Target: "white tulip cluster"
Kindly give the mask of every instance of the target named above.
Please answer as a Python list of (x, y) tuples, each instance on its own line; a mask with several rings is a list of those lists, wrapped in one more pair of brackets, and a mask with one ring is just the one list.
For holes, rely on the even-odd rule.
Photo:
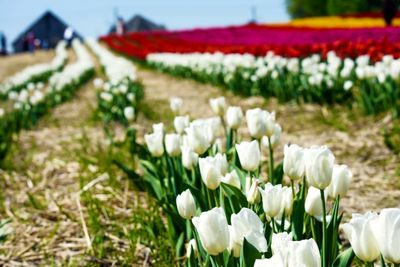
[[(340, 239), (339, 227), (342, 219), (339, 208), (340, 200), (346, 196), (352, 179), (352, 173), (346, 165), (335, 164), (335, 157), (327, 146), (312, 146), (306, 149), (295, 144), (285, 145), (280, 180), (273, 164), (269, 167), (274, 171), (265, 180), (262, 168), (263, 160), (261, 153), (263, 139), (267, 138), (267, 145), (272, 155), (274, 145), (271, 141), (275, 135), (277, 143), (281, 133), (277, 128), (281, 129), (275, 118), (275, 114), (258, 108), (247, 110), (245, 117), (249, 134), (254, 140), (236, 142), (224, 153), (217, 144), (224, 125), (227, 140), (243, 124), (244, 116), (240, 107), (227, 107), (224, 97), (210, 100), (211, 109), (218, 117), (190, 121), (189, 116), (182, 115), (183, 100), (174, 97), (171, 101), (171, 108), (177, 115), (174, 120), (175, 133), (166, 133), (164, 124), (153, 125), (153, 133), (144, 136), (147, 147), (156, 165), (168, 174), (166, 178), (155, 177), (156, 181), (169, 181), (156, 190), (165, 190), (164, 194), (176, 200), (176, 212), (179, 219), (186, 221), (187, 228), (192, 221), (194, 234), (186, 236), (187, 246), (186, 256), (193, 261), (193, 257), (198, 258), (200, 263), (210, 257), (213, 266), (225, 266), (229, 257), (246, 261), (246, 257), (254, 257), (253, 266), (280, 266), (284, 267), (307, 266), (314, 267), (331, 266), (337, 258), (352, 260), (347, 252), (340, 252), (343, 248), (335, 241)], [(341, 225), (345, 235), (350, 241), (352, 250), (359, 259), (370, 265), (382, 255), (383, 260), (396, 266), (400, 263), (400, 209), (384, 209), (378, 214), (370, 212), (364, 215), (354, 214), (350, 222)], [(243, 255), (248, 248), (249, 244), (259, 253), (257, 257), (253, 255)], [(267, 251), (272, 251), (272, 257), (265, 258)], [(163, 203), (165, 196), (159, 193)], [(173, 220), (179, 220), (172, 216)]]
[(400, 72), (400, 59), (395, 59), (390, 55), (384, 56), (381, 61), (371, 64), (368, 55), (363, 55), (353, 60), (349, 58), (342, 59), (336, 55), (332, 50), (327, 55), (326, 61), (322, 61), (321, 57), (317, 54), (306, 57), (301, 60), (297, 58), (288, 58), (269, 52), (263, 57), (256, 57), (250, 54), (233, 54), (211, 53), (153, 53), (148, 55), (146, 59), (149, 63), (162, 65), (169, 68), (182, 67), (188, 68), (195, 73), (204, 73), (222, 75), (227, 83), (237, 74), (239, 69), (245, 69), (241, 74), (242, 79), (255, 82), (270, 74), (272, 78), (277, 79), (287, 71), (297, 74), (304, 75), (308, 77), (307, 81), (310, 86), (318, 86), (324, 83), (329, 87), (333, 87), (335, 82), (339, 78), (348, 82), (343, 86), (343, 90), (350, 90), (352, 86), (350, 79), (354, 71), (357, 79), (375, 78), (382, 84), (388, 76), (394, 79), (398, 79)]
[(136, 110), (135, 110), (138, 99), (138, 93), (136, 89), (137, 81), (137, 73), (135, 65), (131, 62), (123, 57), (117, 56), (104, 47), (94, 39), (87, 39), (86, 42), (93, 52), (95, 53), (104, 69), (105, 75), (108, 78), (106, 82), (98, 78), (94, 80), (95, 87), (100, 90), (99, 95), (100, 100), (105, 102), (103, 104), (99, 103), (99, 107), (102, 108), (104, 113), (110, 113), (118, 119), (124, 118), (124, 120), (130, 122), (134, 120), (136, 115)]
[[(14, 91), (18, 91), (29, 84), (33, 80), (37, 80), (42, 76), (50, 76), (51, 73), (61, 70), (68, 59), (68, 55), (65, 42), (62, 41), (56, 45), (55, 52), (56, 54), (52, 61), (48, 63), (34, 64), (36, 65), (29, 66), (17, 73), (11, 77), (7, 78), (4, 82), (0, 87), (0, 94), (4, 95), (6, 96)], [(46, 82), (46, 79), (42, 80)]]

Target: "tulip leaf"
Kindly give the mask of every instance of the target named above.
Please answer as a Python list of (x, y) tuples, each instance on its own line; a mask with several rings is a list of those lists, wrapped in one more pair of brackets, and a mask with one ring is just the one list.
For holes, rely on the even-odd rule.
[(338, 256), (334, 262), (333, 265), (333, 267), (350, 267), (352, 263), (355, 256), (354, 252), (353, 252), (352, 248), (349, 248)]
[(244, 238), (243, 244), (241, 252), (240, 258), (242, 262), (241, 266), (246, 267), (253, 267), (256, 259), (257, 259), (261, 258), (261, 254), (258, 251), (253, 245), (248, 242), (246, 238)]
[[(228, 198), (231, 200), (237, 199), (238, 200), (241, 207), (246, 207), (247, 205), (247, 200), (242, 191), (235, 187), (231, 185), (225, 183), (221, 183), (221, 186)], [(235, 211), (233, 212), (237, 212), (239, 211)]]
[(190, 246), (190, 252), (189, 256), (190, 255), (188, 259), (187, 260), (187, 266), (190, 267), (197, 267), (198, 265), (195, 258), (195, 253), (192, 246)]
[(292, 222), (292, 231), (294, 240), (301, 240), (303, 237), (304, 214), (305, 211), (304, 206), (304, 199), (296, 199), (293, 203)]
[(184, 242), (185, 234), (182, 232), (179, 237), (176, 244), (176, 258), (180, 258), (183, 252)]
[(284, 173), (283, 172), (283, 162), (281, 162), (274, 170), (273, 175), (273, 179), (272, 183), (275, 185), (277, 184), (281, 184), (282, 182)]

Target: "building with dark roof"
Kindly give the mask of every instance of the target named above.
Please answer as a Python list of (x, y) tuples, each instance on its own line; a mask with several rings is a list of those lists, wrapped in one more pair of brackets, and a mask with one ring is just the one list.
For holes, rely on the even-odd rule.
[[(13, 41), (12, 45), (14, 49), (14, 52), (21, 52), (26, 51), (27, 39), (35, 37), (33, 39), (40, 41), (40, 47), (45, 48), (54, 48), (60, 40), (64, 39), (64, 33), (66, 29), (70, 26), (51, 11), (47, 11), (30, 25)], [(75, 30), (74, 35), (76, 37), (81, 38), (79, 34), (78, 35)]]

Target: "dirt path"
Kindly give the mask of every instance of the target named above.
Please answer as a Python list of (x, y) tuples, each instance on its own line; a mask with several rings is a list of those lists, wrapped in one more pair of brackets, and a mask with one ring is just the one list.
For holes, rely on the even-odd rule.
[[(146, 101), (152, 104), (158, 112), (168, 113), (168, 99), (173, 96), (181, 97), (184, 101), (184, 112), (189, 114), (194, 118), (212, 116), (208, 103), (208, 99), (223, 94), (230, 105), (240, 105), (245, 109), (260, 106), (270, 111), (275, 110), (277, 114), (277, 118), (283, 129), (282, 139), (279, 146), (275, 149), (278, 160), (282, 158), (283, 145), (287, 143), (295, 143), (303, 146), (320, 145), (326, 144), (331, 148), (336, 157), (336, 163), (347, 164), (353, 172), (354, 176), (348, 196), (343, 200), (344, 211), (349, 215), (354, 212), (364, 212), (370, 210), (379, 210), (385, 207), (400, 207), (400, 176), (398, 168), (400, 161), (385, 145), (381, 132), (383, 127), (387, 124), (388, 118), (373, 118), (354, 115), (342, 108), (331, 111), (312, 105), (305, 105), (301, 106), (286, 104), (279, 104), (273, 101), (267, 101), (259, 97), (243, 98), (233, 95), (229, 92), (223, 91), (213, 86), (198, 83), (191, 80), (181, 79), (147, 70), (141, 70), (139, 76), (146, 87)], [(164, 119), (164, 121), (170, 125), (171, 114)]]

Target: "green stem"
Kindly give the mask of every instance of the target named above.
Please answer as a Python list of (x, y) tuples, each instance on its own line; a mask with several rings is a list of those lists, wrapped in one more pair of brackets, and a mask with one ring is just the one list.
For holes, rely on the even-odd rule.
[(207, 188), (205, 189), (207, 193), (207, 197), (209, 209), (212, 209), (213, 207), (210, 193), (210, 189)]
[(291, 185), (293, 200), (294, 200), (296, 196), (295, 191), (294, 184), (294, 180), (290, 179), (291, 183)]
[(373, 262), (366, 262), (366, 266), (369, 267), (373, 267), (374, 266)]
[(315, 231), (314, 222), (314, 218), (312, 217), (310, 217), (310, 221), (312, 236), (314, 240), (317, 240)]
[(219, 196), (218, 191), (217, 193), (218, 188), (214, 190), (212, 190), (214, 198), (216, 208), (217, 207), (221, 206), (220, 205)]
[(273, 218), (271, 218), (272, 226), (272, 232), (275, 233), (276, 232), (275, 229), (276, 228), (275, 225), (275, 219)]
[(326, 207), (324, 190), (322, 189), (321, 188), (320, 192), (322, 204), (322, 208), (323, 214), (322, 213), (323, 225), (323, 229), (322, 250), (322, 267), (327, 267), (327, 250), (326, 252), (327, 246), (327, 235), (326, 237), (327, 232), (326, 213)]
[(269, 176), (269, 180), (273, 183), (271, 184), (275, 184), (275, 181), (273, 179), (274, 161), (273, 156), (273, 149), (271, 143), (271, 138), (269, 137), (268, 136), (269, 153), (269, 166), (268, 170)]

